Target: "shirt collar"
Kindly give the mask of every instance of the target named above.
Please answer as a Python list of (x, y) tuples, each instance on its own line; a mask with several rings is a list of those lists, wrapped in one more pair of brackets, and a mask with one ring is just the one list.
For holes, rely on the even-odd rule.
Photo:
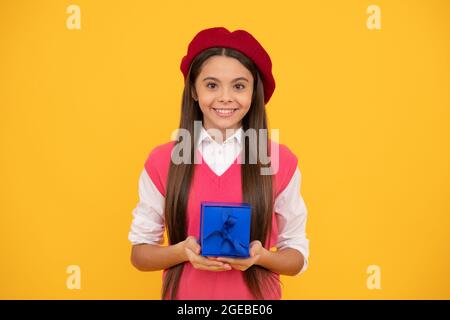
[[(229, 142), (239, 143), (237, 144), (240, 145), (243, 132), (242, 125), (239, 129), (235, 130), (235, 132), (222, 143), (225, 144)], [(206, 129), (202, 126), (199, 138), (197, 144), (197, 148), (205, 141), (209, 141), (221, 145), (215, 141), (209, 134)]]

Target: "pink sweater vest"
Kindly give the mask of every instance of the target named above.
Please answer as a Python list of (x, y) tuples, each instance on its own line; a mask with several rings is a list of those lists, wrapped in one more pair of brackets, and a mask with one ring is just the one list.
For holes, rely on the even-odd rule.
[[(220, 176), (216, 175), (202, 158), (202, 164), (196, 164), (188, 202), (187, 217), (187, 234), (199, 238), (200, 214), (200, 201), (231, 202), (242, 202), (241, 167), (236, 161)], [(195, 269), (190, 262), (185, 262), (179, 285), (178, 293), (176, 298), (182, 300), (199, 300), (203, 299), (222, 300), (234, 299), (239, 300), (251, 300), (255, 299), (248, 288), (244, 280), (242, 271), (232, 269), (228, 271), (214, 272)], [(152, 181), (165, 198), (166, 192), (166, 184), (171, 157), (171, 151), (175, 141), (171, 141), (153, 148), (145, 163), (145, 169)], [(274, 178), (275, 197), (286, 188), (292, 177), (297, 166), (297, 157), (285, 146), (278, 143), (279, 157), (272, 157), (272, 166), (279, 169)], [(275, 212), (272, 214), (272, 231), (270, 237), (266, 240), (265, 248), (269, 249), (276, 245), (278, 234)], [(265, 292), (265, 299), (281, 299), (281, 286), (277, 286)], [(277, 143), (271, 140), (272, 148)], [(279, 280), (279, 274), (273, 275)], [(167, 271), (163, 271), (163, 279)]]

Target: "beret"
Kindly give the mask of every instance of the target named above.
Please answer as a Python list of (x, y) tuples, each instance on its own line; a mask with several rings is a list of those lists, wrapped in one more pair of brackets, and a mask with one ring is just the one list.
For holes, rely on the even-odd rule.
[(202, 30), (198, 32), (188, 45), (187, 53), (182, 59), (180, 67), (185, 80), (189, 71), (190, 65), (193, 59), (204, 50), (213, 47), (222, 47), (231, 48), (239, 51), (252, 60), (256, 65), (262, 78), (264, 90), (264, 99), (266, 104), (274, 92), (275, 86), (275, 81), (272, 72), (272, 63), (269, 55), (262, 46), (251, 34), (244, 30), (236, 30), (232, 32), (223, 27), (215, 27)]

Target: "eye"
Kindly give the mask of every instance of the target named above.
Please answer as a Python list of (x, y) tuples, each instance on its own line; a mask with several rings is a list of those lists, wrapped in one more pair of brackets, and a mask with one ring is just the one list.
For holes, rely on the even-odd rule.
[(240, 83), (239, 83), (235, 85), (237, 86), (235, 87), (240, 87), (238, 89), (242, 90), (245, 89), (245, 85)]
[(206, 86), (211, 89), (214, 89), (216, 87), (210, 87), (210, 85), (216, 86), (216, 84), (212, 82), (209, 82), (209, 84), (208, 82)]

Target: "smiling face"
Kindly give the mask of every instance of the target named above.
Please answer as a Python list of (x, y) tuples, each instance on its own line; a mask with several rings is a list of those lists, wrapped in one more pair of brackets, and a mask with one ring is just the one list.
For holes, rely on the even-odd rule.
[(237, 59), (225, 56), (213, 56), (204, 62), (200, 72), (195, 81), (195, 91), (192, 92), (193, 98), (198, 101), (201, 110), (203, 114), (203, 126), (207, 129), (219, 129), (222, 133), (225, 139), (225, 129), (237, 129), (241, 126), (242, 120), (250, 108), (252, 102), (253, 86), (254, 79), (250, 71), (240, 63)]

